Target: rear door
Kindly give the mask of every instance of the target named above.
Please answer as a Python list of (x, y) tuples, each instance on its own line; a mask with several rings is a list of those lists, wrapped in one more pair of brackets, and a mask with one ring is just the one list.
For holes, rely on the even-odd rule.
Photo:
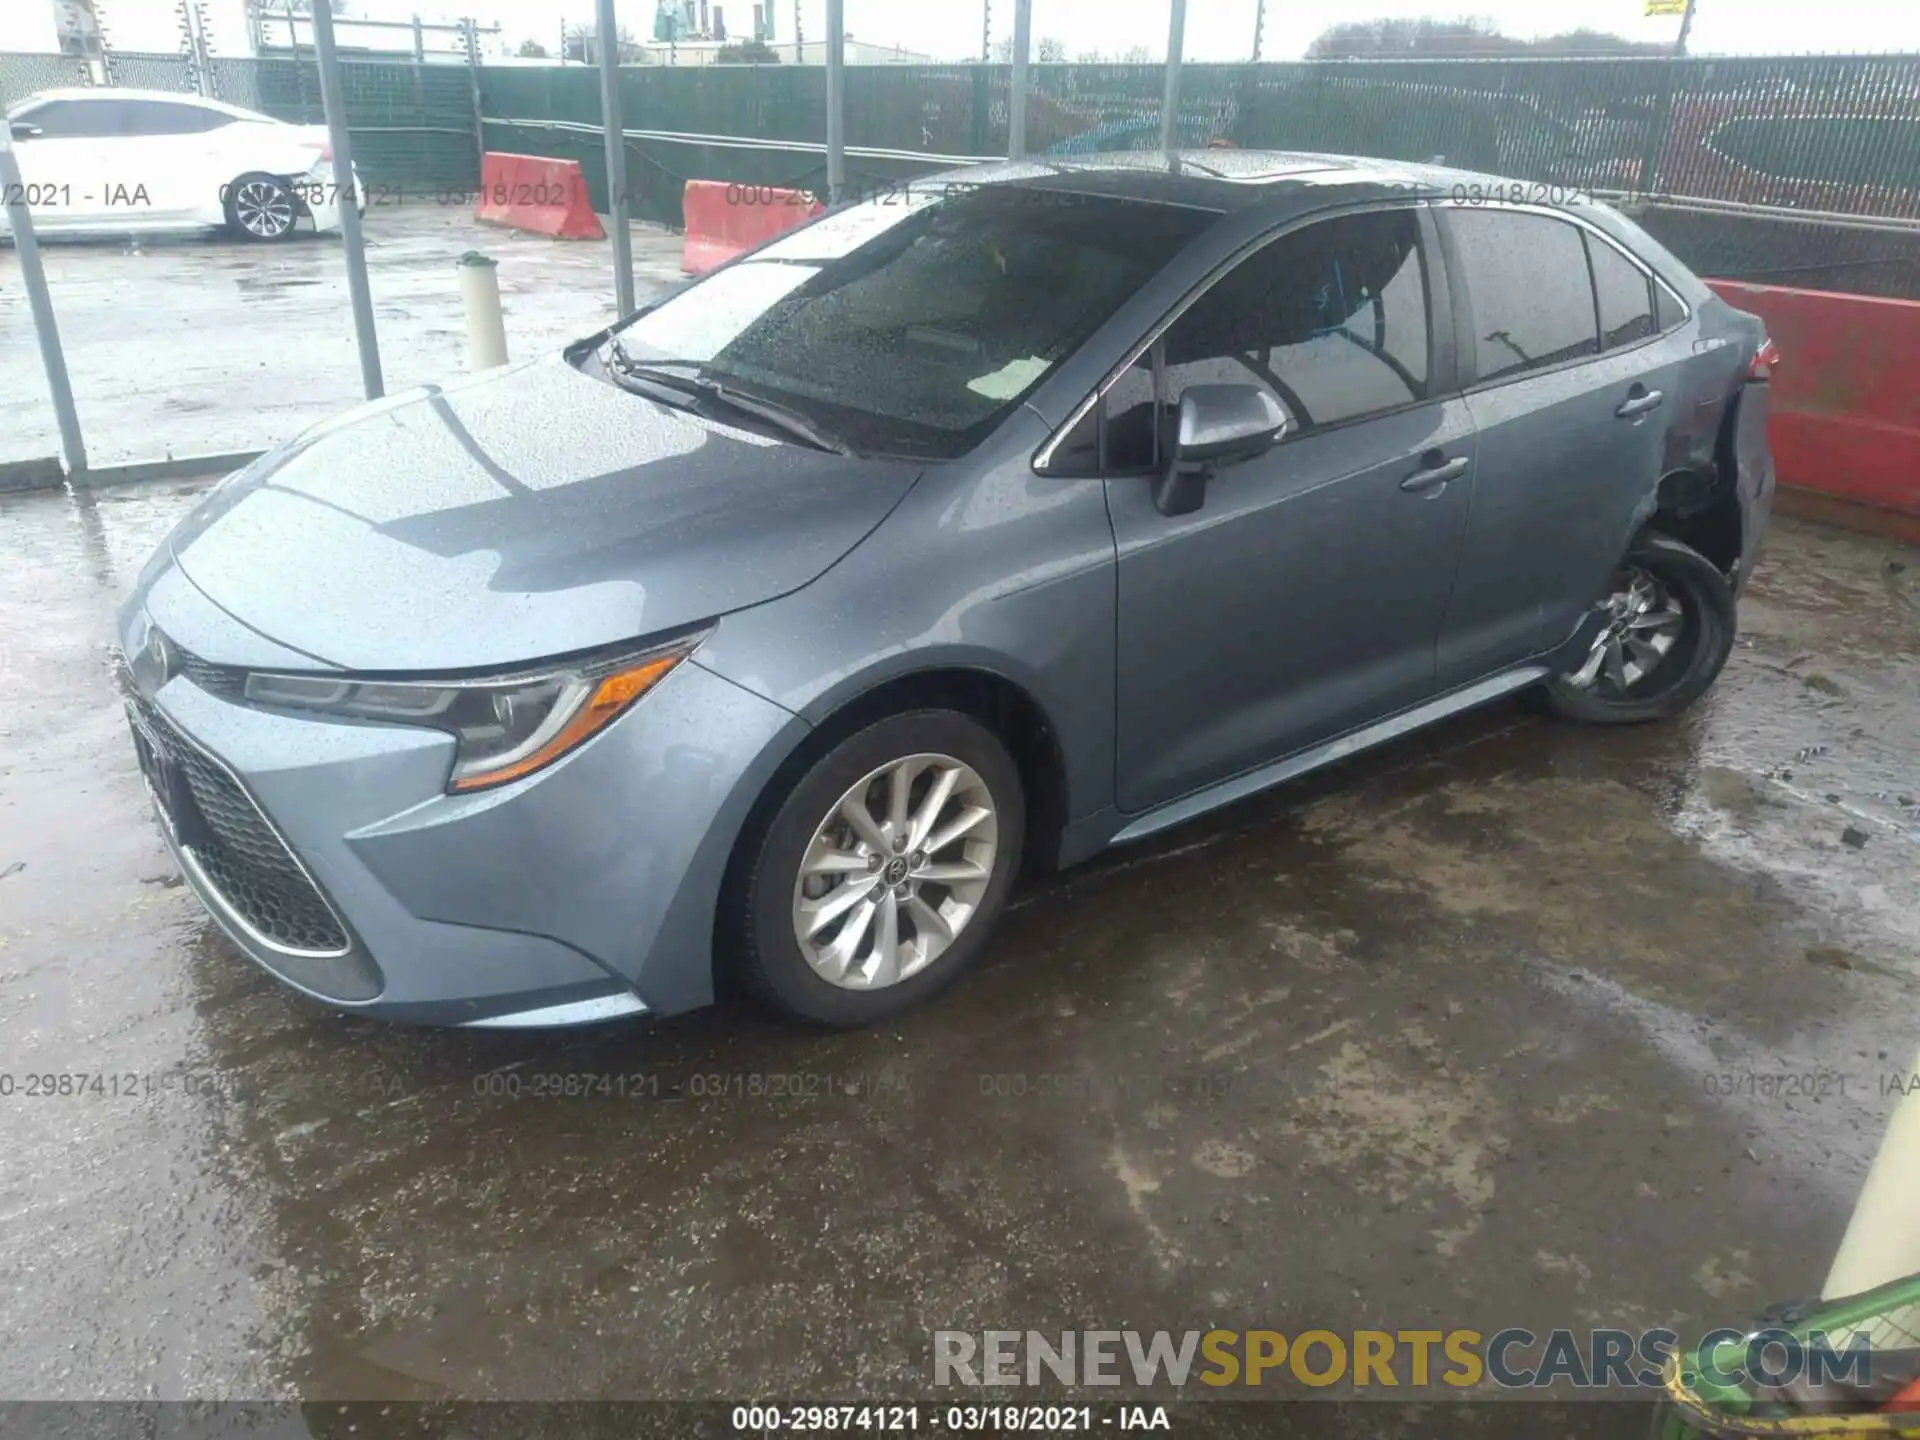
[(1466, 397), (1478, 433), (1472, 518), (1437, 651), (1441, 686), (1461, 685), (1539, 654), (1566, 640), (1587, 608), (1599, 598), (1644, 505), (1657, 489), (1668, 424), (1679, 405), (1682, 353), (1658, 336), (1652, 275), (1608, 238), (1561, 211), (1493, 205), (1437, 205), (1449, 264)]
[(193, 220), (197, 211), (204, 217), (217, 202), (220, 186), (231, 178), (212, 163), (219, 148), (218, 135), (234, 122), (225, 113), (185, 101), (139, 100), (124, 102), (127, 111), (123, 151), (140, 182), (140, 191), (124, 198), (126, 207), (140, 210), (153, 223), (179, 223)]
[[(1103, 466), (1118, 551), (1117, 795), (1121, 809), (1136, 813), (1420, 702), (1433, 692), (1435, 642), (1470, 505), (1473, 426), (1452, 384), (1451, 326), (1420, 205), (1365, 210), (1316, 221), (1265, 244), (1205, 289), (1103, 397)], [(1174, 414), (1188, 384), (1260, 384), (1282, 404), (1290, 430), (1268, 453), (1219, 470), (1197, 511), (1168, 517), (1154, 506), (1151, 477), (1168, 458)]]

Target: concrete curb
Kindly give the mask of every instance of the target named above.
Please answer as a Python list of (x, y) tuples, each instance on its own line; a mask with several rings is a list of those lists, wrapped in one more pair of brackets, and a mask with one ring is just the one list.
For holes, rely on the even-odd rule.
[(58, 488), (66, 481), (62, 463), (58, 457), (48, 456), (20, 461), (0, 462), (0, 494)]
[[(258, 458), (264, 451), (250, 450), (172, 457), (157, 460), (92, 467), (71, 476), (72, 484), (92, 488), (121, 484), (187, 478), (230, 473)], [(31, 460), (0, 463), (0, 493), (24, 492), (62, 488), (70, 480), (59, 458), (44, 457)]]

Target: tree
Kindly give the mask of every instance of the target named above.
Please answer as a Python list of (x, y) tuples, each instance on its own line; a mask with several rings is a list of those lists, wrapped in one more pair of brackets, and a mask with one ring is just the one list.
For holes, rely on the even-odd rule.
[[(596, 25), (583, 23), (578, 25), (563, 26), (563, 59), (597, 64), (600, 53)], [(620, 63), (640, 63), (644, 58), (644, 51), (632, 34), (624, 25), (616, 30), (617, 55)]]
[(1121, 63), (1134, 64), (1143, 64), (1150, 63), (1152, 59), (1151, 53), (1146, 46), (1136, 45), (1127, 49), (1120, 57)]
[(780, 55), (762, 40), (750, 39), (723, 44), (715, 53), (715, 64), (780, 64)]
[(1043, 37), (1038, 43), (1034, 58), (1043, 63), (1061, 63), (1067, 60), (1065, 42), (1055, 37)]
[(549, 58), (549, 52), (542, 44), (530, 37), (522, 41), (516, 52), (518, 56), (525, 58), (544, 59)]
[(1310, 44), (1306, 53), (1309, 58), (1370, 58), (1510, 55), (1667, 54), (1670, 47), (1662, 42), (1635, 42), (1608, 33), (1584, 28), (1531, 40), (1505, 36), (1493, 21), (1480, 17), (1439, 18), (1423, 17), (1344, 22), (1326, 29)]

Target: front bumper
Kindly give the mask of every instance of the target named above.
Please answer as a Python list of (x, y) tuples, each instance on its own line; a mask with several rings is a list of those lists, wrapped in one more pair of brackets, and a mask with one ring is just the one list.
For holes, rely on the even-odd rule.
[(711, 935), (721, 879), (741, 822), (771, 767), (805, 727), (786, 712), (691, 663), (683, 663), (621, 719), (557, 764), (511, 785), (463, 796), (444, 793), (454, 741), (434, 730), (293, 716), (245, 705), (183, 672), (128, 702), (138, 749), (166, 753), (143, 761), (165, 836), (194, 892), (240, 950), (290, 986), (340, 1009), (420, 1024), (550, 1026), (689, 1009), (713, 998)]

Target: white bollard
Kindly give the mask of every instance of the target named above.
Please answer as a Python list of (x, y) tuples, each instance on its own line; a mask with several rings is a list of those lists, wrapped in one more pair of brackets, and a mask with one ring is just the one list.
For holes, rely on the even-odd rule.
[(506, 364), (508, 356), (497, 278), (497, 262), (477, 251), (468, 251), (457, 263), (467, 333), (469, 370), (476, 372)]
[(1855, 1295), (1900, 1278), (1920, 1273), (1920, 1086), (1912, 1082), (1920, 1072), (1920, 1055), (1904, 1077), (1903, 1094), (1893, 1112), (1822, 1291), (1822, 1299), (1832, 1300)]

